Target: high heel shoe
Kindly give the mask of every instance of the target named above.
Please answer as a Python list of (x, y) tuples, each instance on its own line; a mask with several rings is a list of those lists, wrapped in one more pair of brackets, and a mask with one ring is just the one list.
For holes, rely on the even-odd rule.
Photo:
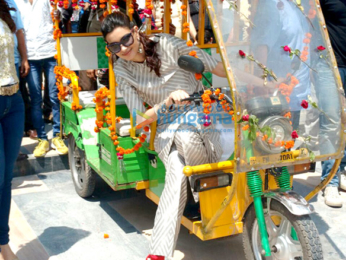
[(148, 255), (146, 259), (147, 260), (165, 260), (165, 257), (163, 256), (152, 255)]

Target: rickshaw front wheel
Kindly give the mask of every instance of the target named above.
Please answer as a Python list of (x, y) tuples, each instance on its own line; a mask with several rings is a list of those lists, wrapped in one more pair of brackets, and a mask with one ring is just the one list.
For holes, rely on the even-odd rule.
[(265, 257), (261, 244), (261, 239), (255, 212), (253, 204), (249, 209), (245, 217), (244, 223), (243, 240), (243, 244), (245, 255), (247, 260), (260, 260), (264, 259), (269, 260), (319, 260), (323, 259), (322, 247), (320, 241), (317, 229), (314, 223), (308, 215), (298, 216), (291, 214), (284, 205), (275, 200), (271, 201), (269, 214), (266, 209), (266, 204), (264, 201), (265, 218), (271, 251), (271, 257)]
[(85, 198), (90, 197), (93, 193), (95, 189), (96, 181), (96, 174), (87, 162), (85, 154), (85, 151), (81, 150), (76, 144), (75, 139), (72, 134), (69, 137), (68, 147), (69, 149), (69, 164), (71, 171), (72, 179), (77, 193), (80, 197)]

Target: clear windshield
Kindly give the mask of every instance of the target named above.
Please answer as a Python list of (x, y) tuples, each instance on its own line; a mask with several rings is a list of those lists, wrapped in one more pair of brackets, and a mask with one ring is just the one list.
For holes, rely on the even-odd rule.
[[(334, 57), (330, 45), (320, 7), (316, 5), (316, 1), (303, 0), (300, 6), (300, 1), (276, 0), (252, 0), (230, 1), (213, 0), (206, 3), (211, 18), (215, 36), (219, 43), (221, 55), (229, 72), (229, 82), (232, 87), (235, 101), (235, 120), (239, 122), (236, 128), (236, 145), (235, 156), (238, 172), (290, 164), (294, 162), (307, 162), (311, 160), (324, 160), (328, 158), (340, 157), (344, 141), (342, 133), (340, 95), (338, 90), (341, 86)], [(303, 148), (300, 152), (292, 152)]]

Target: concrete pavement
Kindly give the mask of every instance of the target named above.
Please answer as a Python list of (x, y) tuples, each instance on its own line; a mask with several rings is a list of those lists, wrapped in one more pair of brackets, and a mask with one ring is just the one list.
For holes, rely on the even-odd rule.
[[(81, 198), (75, 193), (69, 170), (15, 178), (13, 182), (13, 203), (11, 215), (11, 244), (21, 260), (100, 260), (105, 259), (128, 260), (144, 260), (148, 253), (149, 242), (156, 209), (156, 205), (145, 197), (144, 191), (138, 192), (133, 190), (116, 192), (112, 191), (105, 183), (99, 181), (95, 196), (87, 200)], [(346, 259), (346, 233), (344, 229), (346, 225), (346, 203), (342, 209), (333, 209), (324, 205), (322, 193), (311, 201), (317, 212), (311, 216), (315, 222), (319, 231), (324, 253), (324, 259), (331, 260), (339, 260)], [(188, 230), (182, 227), (175, 253), (174, 260), (194, 260), (227, 259), (244, 260), (241, 238), (241, 235), (210, 241), (203, 242), (193, 235), (189, 235)], [(294, 189), (301, 194), (307, 194), (319, 180), (319, 168), (317, 172), (306, 175), (300, 175), (295, 178)], [(346, 194), (342, 193), (345, 203), (346, 201)], [(103, 234), (108, 234), (109, 238), (105, 239)]]

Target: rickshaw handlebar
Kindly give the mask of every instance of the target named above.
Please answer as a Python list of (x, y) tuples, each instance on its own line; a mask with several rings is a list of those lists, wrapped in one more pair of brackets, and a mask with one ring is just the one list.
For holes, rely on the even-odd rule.
[[(203, 94), (203, 92), (199, 91), (201, 92), (194, 92), (194, 93), (190, 95), (190, 97), (180, 100), (182, 101), (188, 101), (199, 102), (203, 102), (202, 98), (201, 97)], [(228, 103), (232, 105), (233, 103), (231, 98), (224, 94), (224, 98), (227, 102)], [(211, 96), (210, 94), (210, 99), (213, 100), (218, 100), (218, 97), (216, 95), (212, 94)]]

